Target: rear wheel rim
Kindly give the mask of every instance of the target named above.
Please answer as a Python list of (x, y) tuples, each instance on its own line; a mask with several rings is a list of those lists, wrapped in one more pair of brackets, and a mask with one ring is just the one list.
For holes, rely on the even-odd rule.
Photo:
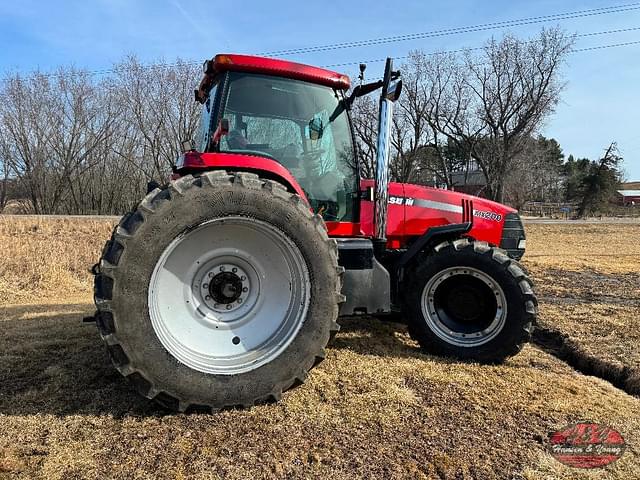
[(150, 318), (156, 335), (167, 351), (182, 363), (195, 370), (212, 374), (238, 374), (253, 370), (277, 358), (290, 344), (299, 332), (307, 313), (310, 301), (310, 277), (308, 267), (300, 250), (288, 236), (272, 225), (259, 220), (242, 217), (226, 217), (206, 222), (176, 238), (165, 250), (156, 264), (150, 280), (148, 300)]
[(475, 268), (461, 266), (444, 269), (429, 279), (423, 290), (421, 298), (421, 307), (424, 318), (432, 332), (447, 343), (460, 347), (476, 347), (487, 343), (495, 338), (502, 330), (506, 322), (507, 312), (506, 297), (502, 288), (490, 275)]

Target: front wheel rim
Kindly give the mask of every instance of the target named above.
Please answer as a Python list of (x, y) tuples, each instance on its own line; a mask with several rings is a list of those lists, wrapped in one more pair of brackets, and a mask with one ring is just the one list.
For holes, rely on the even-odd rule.
[(274, 360), (287, 348), (299, 332), (308, 311), (310, 300), (310, 273), (301, 251), (285, 233), (268, 223), (245, 217), (226, 217), (206, 222), (174, 239), (161, 255), (151, 275), (148, 298), (150, 319), (157, 337), (168, 352), (186, 366), (205, 373), (230, 375), (248, 372)]
[[(421, 309), (425, 320), (431, 331), (439, 338), (452, 345), (460, 347), (476, 347), (490, 342), (501, 332), (506, 322), (507, 314), (507, 303), (505, 294), (501, 286), (489, 274), (474, 268), (461, 266), (444, 269), (429, 279), (423, 290), (421, 298)], [(480, 305), (473, 305), (474, 302)]]

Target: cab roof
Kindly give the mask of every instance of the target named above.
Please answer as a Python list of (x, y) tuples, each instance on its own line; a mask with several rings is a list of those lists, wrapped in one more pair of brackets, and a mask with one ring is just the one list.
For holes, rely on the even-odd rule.
[(196, 93), (196, 99), (202, 102), (206, 99), (208, 92), (207, 88), (211, 85), (216, 74), (227, 71), (248, 72), (276, 76), (304, 81), (327, 86), (340, 90), (348, 90), (350, 86), (350, 80), (348, 76), (332, 71), (321, 68), (284, 60), (256, 56), (235, 54), (218, 54), (212, 60), (204, 61), (204, 76)]

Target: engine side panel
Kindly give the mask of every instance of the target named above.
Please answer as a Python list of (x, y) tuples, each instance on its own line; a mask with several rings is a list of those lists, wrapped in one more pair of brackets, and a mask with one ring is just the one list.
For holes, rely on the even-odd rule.
[[(399, 183), (391, 182), (389, 185), (389, 198), (387, 228), (387, 247), (393, 249), (401, 248), (406, 239), (405, 230), (405, 210), (404, 206), (399, 199), (404, 197), (404, 185)], [(374, 222), (374, 202), (370, 201), (366, 199), (362, 199), (360, 209), (360, 229), (365, 236), (373, 237), (375, 233)], [(374, 180), (361, 180), (361, 191), (365, 192), (368, 188), (372, 188), (374, 184)]]
[[(474, 209), (473, 228), (468, 234), (478, 240), (483, 240), (500, 247), (506, 214), (517, 213), (514, 209), (492, 201), (458, 192), (410, 184), (389, 183), (389, 215), (387, 233), (388, 247), (395, 249), (404, 247), (416, 237), (422, 235), (429, 227), (462, 222), (462, 199), (472, 199)], [(368, 236), (373, 235), (373, 203), (365, 199), (361, 202), (361, 231)], [(373, 180), (362, 180), (362, 191), (373, 185)]]

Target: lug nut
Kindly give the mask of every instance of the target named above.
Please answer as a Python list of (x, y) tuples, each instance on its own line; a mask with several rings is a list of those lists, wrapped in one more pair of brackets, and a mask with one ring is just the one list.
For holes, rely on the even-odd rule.
[(224, 266), (220, 266), (219, 270), (221, 271), (225, 271), (225, 267)]
[(208, 294), (206, 297), (205, 295), (205, 300), (210, 300), (211, 298)]
[(241, 281), (245, 281), (246, 279), (246, 277), (244, 276), (242, 276), (240, 277)]
[(217, 303), (215, 303), (214, 306), (214, 308), (219, 308), (219, 304)]
[(208, 284), (206, 282), (204, 285), (203, 283), (203, 288), (207, 289), (208, 288)]
[(226, 307), (227, 310), (229, 310), (233, 307), (232, 306), (228, 304)]
[(209, 278), (212, 278), (213, 276), (213, 272), (209, 272), (208, 275)]
[(238, 298), (237, 302), (238, 304), (242, 303), (242, 298)]
[(248, 287), (243, 287), (242, 291), (245, 292), (249, 291), (248, 290)]

